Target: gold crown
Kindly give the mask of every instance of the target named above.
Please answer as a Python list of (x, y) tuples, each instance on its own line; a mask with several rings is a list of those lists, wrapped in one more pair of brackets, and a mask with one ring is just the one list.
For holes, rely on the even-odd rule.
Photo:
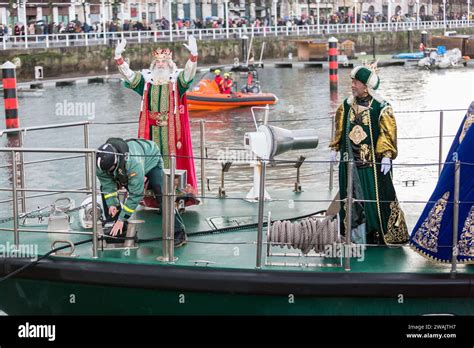
[(164, 49), (157, 49), (153, 50), (153, 59), (156, 60), (160, 59), (163, 60), (172, 60), (172, 52), (170, 49), (166, 48)]

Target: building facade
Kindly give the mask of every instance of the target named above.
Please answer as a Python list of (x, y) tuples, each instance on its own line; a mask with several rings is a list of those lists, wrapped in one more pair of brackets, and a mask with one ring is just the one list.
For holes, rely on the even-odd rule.
[[(122, 21), (126, 20), (150, 23), (163, 17), (174, 20), (179, 19), (193, 19), (225, 18), (225, 4), (228, 3), (229, 17), (245, 17), (249, 19), (264, 18), (271, 20), (276, 12), (277, 18), (294, 17), (300, 17), (306, 15), (316, 16), (319, 10), (320, 16), (326, 16), (337, 12), (349, 15), (379, 14), (387, 16), (410, 14), (414, 16), (418, 12), (420, 16), (441, 13), (443, 9), (443, 0), (438, 0), (0, 0), (0, 23), (16, 24), (42, 20), (48, 23), (67, 23), (74, 20), (91, 24), (103, 21), (118, 20)], [(467, 11), (469, 0), (447, 0), (447, 13), (457, 12), (462, 13)]]

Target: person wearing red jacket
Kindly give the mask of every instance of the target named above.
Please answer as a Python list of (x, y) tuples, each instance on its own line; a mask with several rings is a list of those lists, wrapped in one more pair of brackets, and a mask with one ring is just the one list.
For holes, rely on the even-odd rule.
[(214, 70), (214, 74), (216, 75), (214, 79), (214, 80), (217, 85), (219, 89), (220, 93), (224, 93), (224, 81), (221, 75), (220, 76), (221, 71), (219, 69), (215, 69), (217, 70)]
[(225, 73), (224, 75), (223, 86), (223, 93), (226, 94), (231, 94), (232, 90), (233, 82), (232, 78), (231, 78), (229, 73)]

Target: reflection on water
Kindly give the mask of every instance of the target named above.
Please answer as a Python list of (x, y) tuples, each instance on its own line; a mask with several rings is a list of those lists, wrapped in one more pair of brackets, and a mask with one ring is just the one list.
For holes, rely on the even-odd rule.
[[(301, 152), (310, 160), (326, 161), (329, 156), (328, 144), (330, 137), (331, 124), (328, 116), (350, 93), (350, 71), (345, 69), (339, 71), (339, 86), (337, 94), (330, 94), (327, 70), (301, 68), (285, 69), (264, 68), (259, 75), (264, 91), (273, 92), (279, 97), (279, 103), (273, 107), (269, 117), (271, 121), (285, 120), (274, 125), (290, 129), (315, 128), (320, 139), (319, 149)], [(395, 111), (466, 108), (474, 98), (474, 71), (467, 68), (434, 72), (419, 70), (413, 66), (380, 68), (381, 87), (380, 92), (394, 107)], [(95, 122), (137, 121), (140, 97), (133, 92), (124, 88), (117, 82), (107, 84), (85, 85), (48, 89), (42, 98), (20, 99), (21, 126), (31, 126), (87, 120), (86, 116), (67, 116), (57, 114), (57, 105), (69, 102), (84, 103), (94, 103)], [(437, 135), (439, 131), (439, 113), (398, 113), (399, 156), (396, 163), (431, 163), (437, 161), (438, 139), (411, 140), (406, 138)], [(244, 133), (255, 129), (249, 107), (215, 112), (198, 112), (190, 114), (193, 120), (206, 119), (207, 154), (211, 158), (218, 158), (220, 149), (242, 149)], [(53, 162), (27, 167), (26, 174), (29, 187), (79, 188), (84, 186), (84, 161), (75, 159), (62, 162)], [(84, 147), (82, 128), (28, 132), (25, 147)], [(90, 127), (90, 146), (96, 147), (110, 136), (133, 137), (137, 135), (137, 125), (94, 125)], [(394, 178), (396, 184), (408, 179), (431, 180), (437, 175), (437, 166), (424, 168), (421, 176), (419, 168), (405, 167), (395, 167)], [(307, 183), (319, 181), (326, 183), (328, 179), (328, 163), (306, 163), (302, 168), (301, 178), (304, 188)], [(251, 171), (231, 171), (226, 177), (227, 191), (249, 190)], [(273, 187), (278, 186), (292, 187), (297, 173), (293, 168), (280, 171), (269, 169), (268, 184)], [(454, 134), (465, 112), (445, 112), (444, 134)], [(208, 161), (206, 166), (212, 192), (216, 194), (220, 179), (220, 162)], [(199, 123), (192, 123), (192, 132), (195, 155), (199, 157)], [(0, 176), (1, 187), (9, 186), (8, 173), (3, 170)], [(281, 158), (296, 159), (299, 153), (286, 153)], [(446, 137), (443, 150), (447, 153), (451, 140)], [(28, 154), (25, 160), (37, 159), (41, 156)], [(7, 155), (1, 153), (2, 164), (8, 163)], [(6, 139), (0, 138), (3, 147), (7, 145)], [(2, 192), (0, 200), (9, 196)], [(263, 118), (263, 112), (259, 111), (258, 118)], [(197, 163), (198, 176), (200, 167)]]

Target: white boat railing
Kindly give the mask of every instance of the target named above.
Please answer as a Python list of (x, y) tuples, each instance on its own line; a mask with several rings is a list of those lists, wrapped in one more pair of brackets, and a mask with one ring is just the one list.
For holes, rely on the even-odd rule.
[(305, 25), (297, 26), (277, 26), (257, 27), (253, 26), (236, 28), (222, 28), (188, 29), (187, 28), (168, 30), (134, 31), (98, 32), (78, 33), (60, 33), (36, 35), (25, 34), (17, 36), (0, 36), (1, 50), (17, 49), (63, 47), (76, 46), (107, 45), (114, 44), (117, 40), (125, 38), (129, 41), (138, 43), (149, 42), (163, 42), (186, 41), (189, 35), (194, 35), (197, 40), (203, 40), (242, 39), (246, 37), (289, 36), (311, 36), (323, 34), (356, 33), (440, 29), (454, 29), (470, 27), (474, 27), (474, 20), (450, 20), (445, 22), (441, 21), (397, 22), (366, 23)]

